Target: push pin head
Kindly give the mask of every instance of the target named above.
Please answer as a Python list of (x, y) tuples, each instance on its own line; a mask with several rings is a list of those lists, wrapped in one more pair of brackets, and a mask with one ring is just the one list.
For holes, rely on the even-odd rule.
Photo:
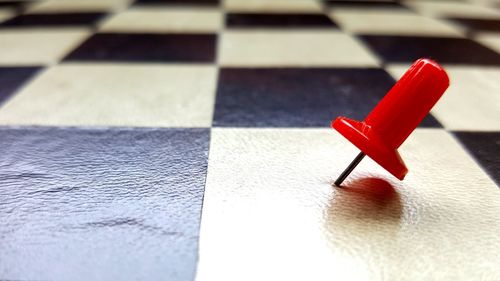
[(386, 95), (362, 122), (343, 117), (339, 117), (332, 122), (332, 127), (338, 131), (352, 143), (362, 151), (335, 183), (338, 187), (342, 182), (366, 154), (398, 179), (402, 180), (408, 171), (397, 150), (397, 149), (424, 118), (446, 90), (449, 84), (449, 80), (445, 71), (434, 61), (427, 59), (419, 59), (414, 63)]

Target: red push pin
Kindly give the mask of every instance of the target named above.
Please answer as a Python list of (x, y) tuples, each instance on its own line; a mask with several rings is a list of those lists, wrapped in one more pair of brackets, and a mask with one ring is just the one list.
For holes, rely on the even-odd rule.
[(449, 85), (449, 80), (445, 71), (434, 61), (427, 59), (418, 59), (409, 69), (370, 113), (362, 123), (345, 117), (337, 117), (332, 123), (332, 127), (338, 131), (352, 143), (362, 151), (357, 156), (335, 182), (336, 187), (340, 185), (365, 156), (367, 155), (397, 178), (403, 180), (408, 170), (400, 156), (397, 149), (417, 126), (443, 94)]

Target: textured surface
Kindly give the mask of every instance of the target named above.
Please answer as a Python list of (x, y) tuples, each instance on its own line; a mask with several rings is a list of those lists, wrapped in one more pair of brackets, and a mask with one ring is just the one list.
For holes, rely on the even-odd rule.
[[(28, 1), (0, 0), (0, 280), (199, 280), (500, 280), (499, 162), (500, 158), (500, 63), (500, 0), (421, 1), (409, 0), (53, 0)], [(419, 56), (434, 58), (448, 71), (452, 86), (400, 150), (410, 171), (404, 182), (397, 181), (367, 157), (347, 180), (345, 189), (332, 188), (332, 182), (359, 151), (328, 126), (338, 114), (361, 120), (408, 67)]]
[(15, 280), (189, 280), (194, 277), (199, 223), (207, 162), (208, 140), (208, 130), (192, 129), (179, 130), (171, 129), (115, 129), (87, 130), (48, 128), (4, 129), (0, 130), (0, 164), (0, 213), (2, 217), (0, 224), (0, 275), (2, 279)]
[(500, 225), (496, 219), (500, 210), (500, 194), (496, 186), (448, 133), (433, 129), (418, 129), (404, 145), (401, 152), (412, 171), (403, 182), (399, 182), (369, 159), (364, 160), (343, 189), (331, 187), (336, 175), (331, 171), (340, 171), (358, 152), (337, 133), (330, 130), (236, 129), (213, 129), (200, 240), (200, 259), (197, 280), (332, 280), (332, 276), (339, 280), (424, 280), (428, 279), (479, 280), (495, 280), (500, 278), (498, 253)]

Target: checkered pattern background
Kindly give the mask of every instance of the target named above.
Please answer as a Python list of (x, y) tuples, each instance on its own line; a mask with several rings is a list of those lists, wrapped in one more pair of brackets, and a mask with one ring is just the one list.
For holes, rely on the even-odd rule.
[[(0, 1), (0, 280), (404, 280), (409, 279), (500, 280), (499, 260), (500, 164), (500, 1), (476, 1), (220, 0), (52, 0), (44, 1)], [(400, 150), (411, 172), (401, 183), (367, 158), (351, 177), (343, 191), (330, 186), (357, 150), (327, 126), (339, 114), (362, 120), (415, 59), (422, 57), (434, 58), (445, 67), (452, 81), (448, 91)]]

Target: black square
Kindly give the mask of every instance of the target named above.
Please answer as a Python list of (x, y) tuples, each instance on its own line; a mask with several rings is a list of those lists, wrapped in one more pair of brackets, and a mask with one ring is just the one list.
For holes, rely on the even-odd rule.
[(495, 31), (499, 32), (500, 30), (500, 20), (498, 19), (484, 19), (462, 18), (450, 18), (448, 19), (452, 21), (466, 27), (467, 28), (471, 31)]
[(92, 36), (65, 58), (66, 61), (133, 61), (156, 62), (214, 62), (216, 46), (216, 35), (208, 34), (157, 34), (99, 33)]
[(226, 26), (233, 28), (245, 28), (266, 27), (268, 28), (272, 27), (283, 28), (287, 27), (292, 28), (305, 28), (309, 27), (313, 28), (330, 27), (336, 28), (337, 26), (328, 16), (321, 14), (276, 14), (240, 13), (231, 13), (226, 15)]
[(500, 54), (474, 41), (463, 38), (414, 37), (400, 36), (360, 35), (360, 38), (376, 53), (386, 62), (395, 63), (410, 63), (420, 58), (431, 58), (441, 63), (483, 65), (500, 65)]
[(0, 7), (16, 7), (23, 6), (30, 3), (31, 2), (25, 1), (0, 1)]
[(18, 89), (37, 73), (40, 68), (36, 67), (0, 67), (0, 104), (6, 100)]
[(59, 13), (55, 14), (31, 14), (19, 15), (4, 22), (0, 24), (1, 27), (35, 27), (39, 26), (43, 27), (54, 26), (60, 26), (64, 27), (73, 26), (92, 26), (106, 14), (104, 13)]
[(206, 173), (209, 136), (209, 129), (120, 129), (36, 128), (0, 128), (0, 218), (0, 227), (2, 250), (0, 254), (0, 270), (5, 278), (13, 280), (51, 280), (55, 279), (86, 280), (100, 279), (105, 280), (193, 280), (197, 262), (200, 219)]
[(0, 8), (10, 8), (15, 10), (19, 12), (23, 11), (29, 4), (34, 3), (31, 1), (0, 1)]
[(487, 172), (496, 183), (498, 185), (500, 185), (500, 132), (453, 132), (459, 140), (475, 158), (483, 169)]
[(207, 6), (215, 6), (219, 5), (219, 0), (138, 0), (133, 4), (136, 5), (147, 5), (151, 4), (156, 5), (186, 5)]
[[(393, 85), (395, 81), (383, 69), (315, 68), (257, 68), (253, 69), (233, 68), (224, 68), (220, 70), (213, 125), (223, 127), (328, 127), (331, 120), (341, 115), (360, 120), (364, 118)], [(441, 126), (434, 118), (428, 117), (422, 126)]]

